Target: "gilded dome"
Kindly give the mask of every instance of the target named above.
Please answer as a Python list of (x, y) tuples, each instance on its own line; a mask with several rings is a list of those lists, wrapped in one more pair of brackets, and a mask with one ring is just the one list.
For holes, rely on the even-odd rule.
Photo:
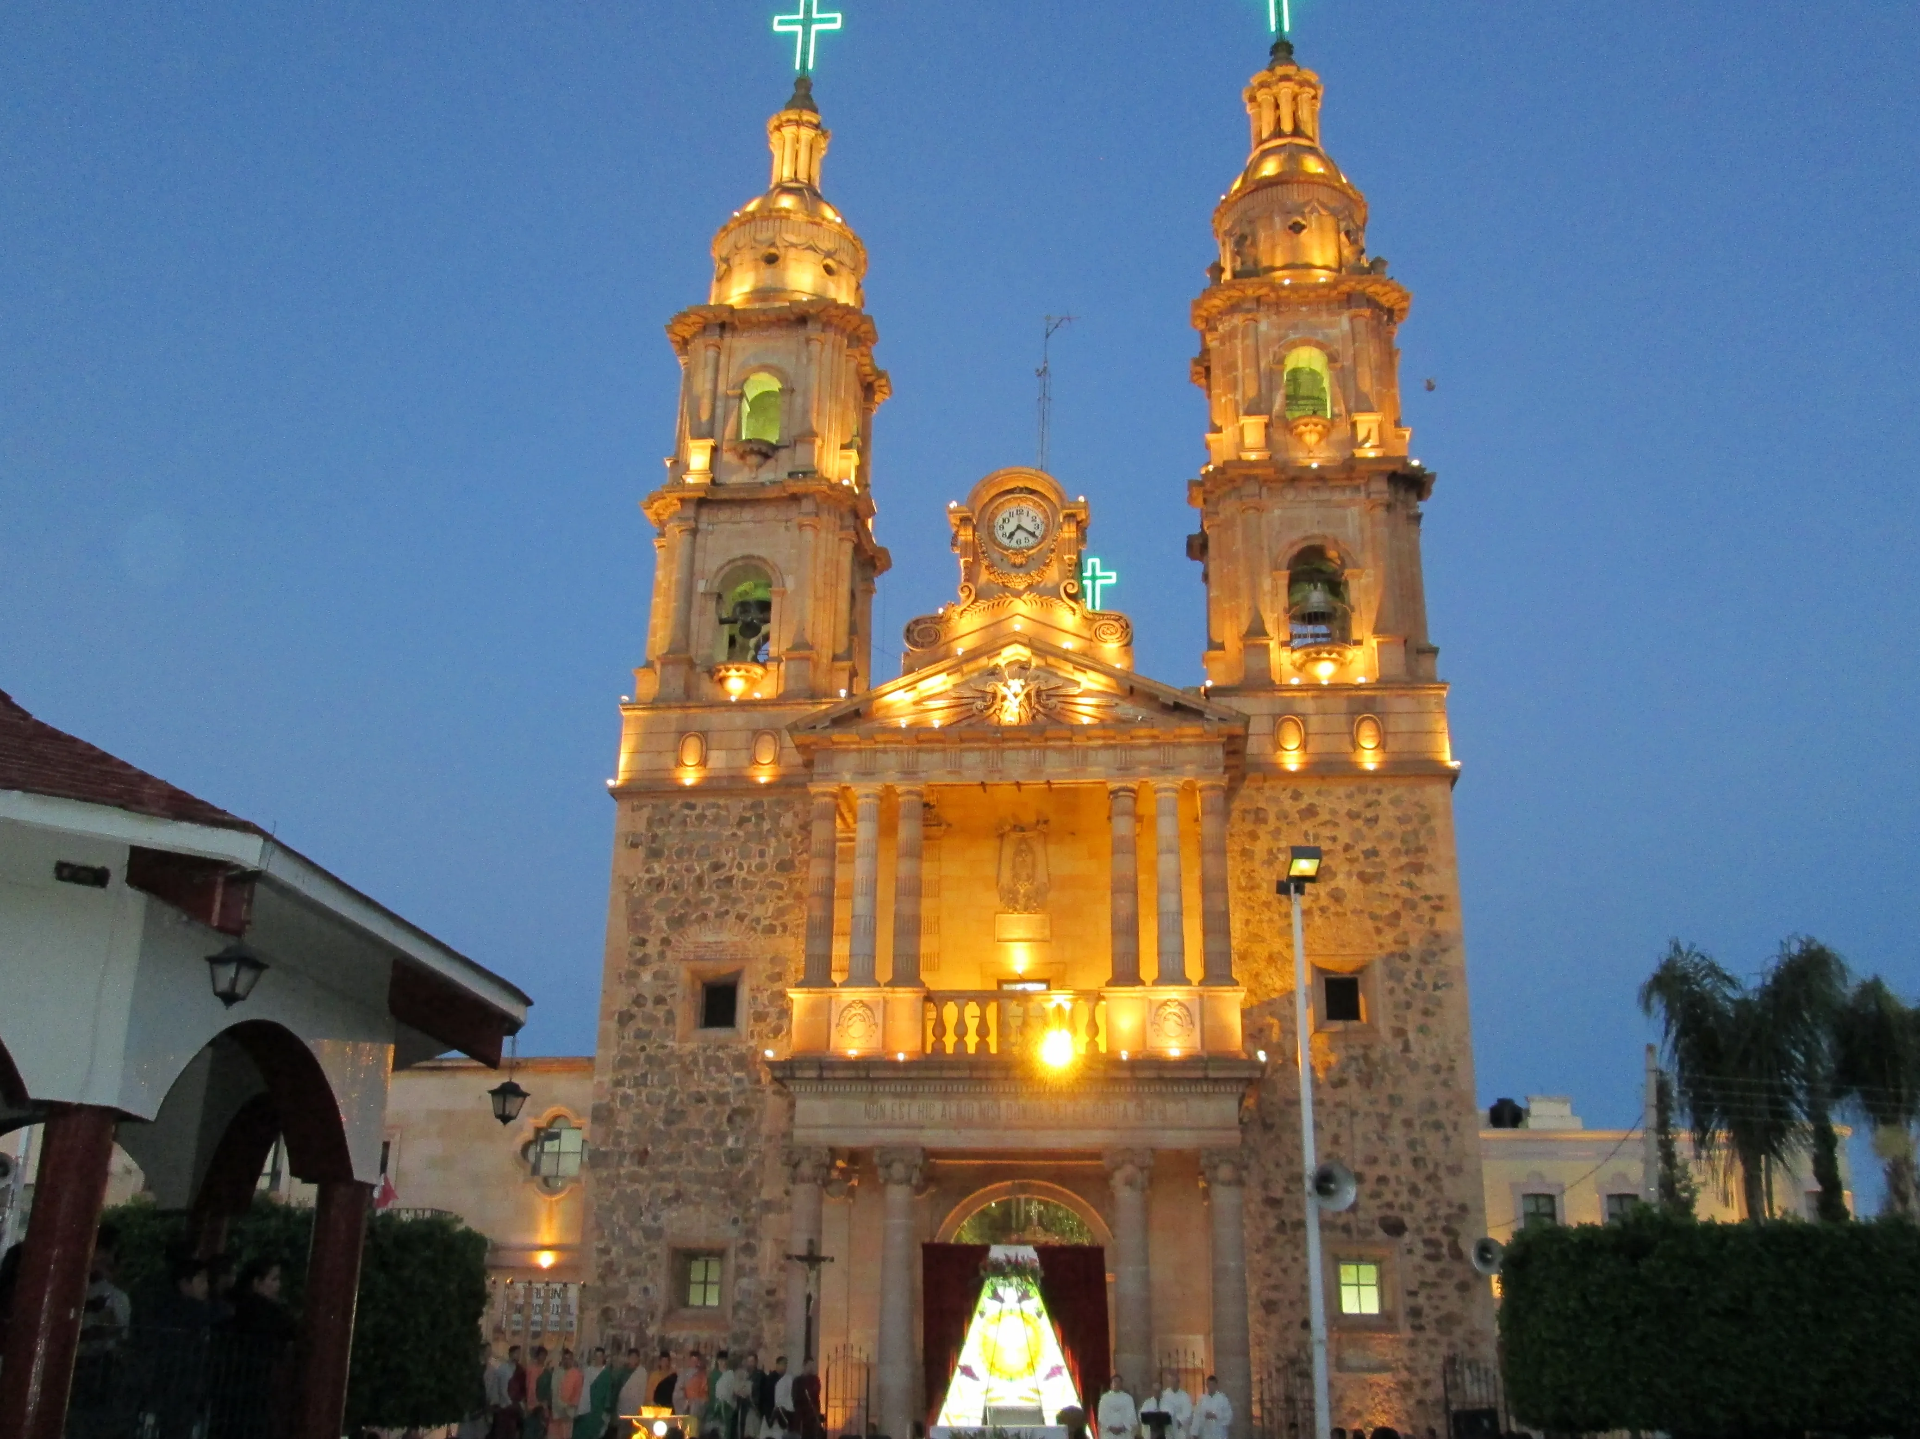
[(741, 307), (763, 307), (821, 298), (861, 308), (866, 256), (864, 247), (835, 207), (824, 198), (819, 187), (822, 163), (831, 135), (821, 124), (809, 77), (801, 75), (786, 106), (767, 122), (773, 161), (770, 189), (741, 207), (718, 232), (712, 245), (715, 267), (710, 302)]
[(1322, 147), (1319, 122), (1322, 88), (1319, 76), (1296, 63), (1291, 44), (1283, 39), (1274, 45), (1271, 65), (1253, 78), (1244, 93), (1252, 134), (1251, 154), (1244, 168), (1215, 211), (1215, 230), (1221, 246), (1221, 271), (1231, 278), (1285, 271), (1346, 272), (1364, 268), (1365, 198)]

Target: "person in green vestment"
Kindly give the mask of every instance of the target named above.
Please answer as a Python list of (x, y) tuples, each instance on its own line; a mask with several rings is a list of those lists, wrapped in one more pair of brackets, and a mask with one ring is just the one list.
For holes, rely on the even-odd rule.
[(592, 1352), (590, 1364), (583, 1369), (584, 1390), (581, 1408), (573, 1422), (572, 1439), (602, 1439), (612, 1418), (616, 1398), (623, 1380), (618, 1369), (608, 1368), (605, 1348), (597, 1348)]

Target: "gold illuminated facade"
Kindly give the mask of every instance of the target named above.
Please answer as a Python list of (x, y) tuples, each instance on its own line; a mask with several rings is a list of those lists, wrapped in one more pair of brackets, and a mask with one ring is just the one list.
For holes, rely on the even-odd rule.
[(1209, 461), (1190, 486), (1208, 589), (1207, 687), (1181, 690), (1136, 673), (1127, 616), (1090, 608), (1079, 579), (1095, 503), (1033, 468), (997, 470), (946, 513), (960, 572), (955, 600), (906, 626), (903, 674), (873, 674), (869, 614), (887, 553), (874, 539), (873, 417), (888, 388), (861, 295), (865, 248), (819, 189), (827, 138), (806, 82), (770, 124), (774, 184), (720, 229), (711, 298), (668, 326), (684, 369), (679, 431), (667, 481), (644, 502), (659, 548), (647, 659), (623, 715), (613, 887), (595, 1091), (591, 1242), (601, 1325), (622, 1338), (812, 1354), (843, 1395), (857, 1372), (878, 1432), (903, 1436), (937, 1404), (945, 1380), (920, 1355), (920, 1244), (949, 1241), (982, 1206), (1009, 1199), (1054, 1206), (1107, 1254), (1112, 1343), (1085, 1382), (1111, 1365), (1140, 1393), (1163, 1365), (1222, 1380), (1237, 1432), (1280, 1432), (1299, 1392), (1305, 1301), (1290, 938), (1273, 887), (1289, 843), (1320, 844), (1327, 866), (1307, 905), (1321, 1149), (1360, 1173), (1360, 1202), (1324, 1222), (1329, 1275), (1359, 1263), (1372, 1278), (1371, 1311), (1334, 1317), (1335, 1422), (1442, 1428), (1442, 1367), (1490, 1353), (1491, 1301), (1465, 1250), (1484, 1229), (1450, 798), (1455, 772), (1422, 600), (1417, 524), (1434, 478), (1407, 456), (1393, 337), (1410, 297), (1365, 250), (1366, 203), (1319, 144), (1320, 82), (1281, 46), (1246, 91), (1253, 155), (1214, 216), (1220, 261), (1195, 309)]

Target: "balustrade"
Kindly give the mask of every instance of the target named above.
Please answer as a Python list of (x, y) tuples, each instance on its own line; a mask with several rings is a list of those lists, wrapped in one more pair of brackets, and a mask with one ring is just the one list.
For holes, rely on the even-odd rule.
[(1035, 1056), (1050, 1030), (1066, 1033), (1075, 1055), (1106, 1052), (1105, 999), (1100, 991), (1042, 990), (932, 991), (925, 1000), (924, 1053), (937, 1056)]

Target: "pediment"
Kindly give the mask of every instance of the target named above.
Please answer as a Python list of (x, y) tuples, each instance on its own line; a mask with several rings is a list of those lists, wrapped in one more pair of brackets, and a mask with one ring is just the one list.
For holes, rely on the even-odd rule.
[(1187, 692), (1038, 640), (1005, 643), (988, 652), (953, 658), (916, 671), (819, 712), (791, 727), (795, 739), (869, 731), (877, 737), (902, 730), (1037, 730), (1063, 727), (1154, 730), (1198, 725), (1243, 728), (1245, 716)]

